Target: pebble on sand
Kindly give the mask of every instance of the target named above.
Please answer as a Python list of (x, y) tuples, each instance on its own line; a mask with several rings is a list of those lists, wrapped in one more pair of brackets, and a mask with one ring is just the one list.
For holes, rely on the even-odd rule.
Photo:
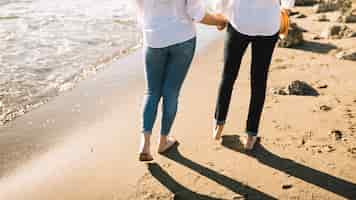
[(328, 111), (332, 110), (332, 107), (326, 105), (322, 105), (321, 107), (320, 105), (320, 110), (324, 111)]
[(330, 131), (329, 135), (333, 137), (334, 137), (334, 139), (338, 141), (342, 139), (343, 137), (343, 133), (339, 130), (335, 129), (331, 131)]
[(319, 85), (318, 88), (320, 89), (324, 89), (328, 88), (328, 85), (326, 84), (322, 84), (324, 85)]
[(306, 6), (313, 5), (317, 2), (314, 0), (296, 0), (295, 3), (296, 6)]
[(282, 188), (286, 190), (286, 189), (290, 189), (294, 186), (291, 184), (284, 184), (283, 183)]
[(356, 154), (356, 147), (350, 147), (349, 149), (348, 147), (348, 152), (352, 154)]
[(338, 9), (339, 7), (339, 6), (336, 2), (330, 1), (323, 1), (319, 3), (314, 6), (313, 9), (314, 13), (320, 13), (334, 11)]
[(356, 49), (348, 49), (350, 50), (345, 50), (340, 52), (336, 54), (336, 58), (346, 60), (356, 61)]
[(271, 90), (272, 94), (279, 95), (288, 95), (307, 96), (319, 96), (319, 92), (307, 83), (303, 81), (297, 80), (294, 81), (286, 87), (280, 87), (272, 88)]
[(329, 39), (338, 39), (347, 38), (356, 37), (356, 32), (352, 30), (352, 29), (345, 25), (333, 24), (332, 24), (328, 26), (320, 33), (320, 38)]
[(284, 48), (288, 48), (302, 44), (304, 41), (303, 32), (305, 31), (301, 28), (295, 23), (291, 23), (291, 25), (290, 25), (287, 37), (284, 38), (279, 41), (278, 46)]
[(326, 14), (321, 14), (320, 16), (319, 14), (316, 20), (317, 21), (322, 22), (326, 22), (330, 21), (328, 18)]
[(298, 80), (294, 80), (288, 87), (289, 95), (307, 96), (319, 96), (319, 92), (307, 83), (303, 81)]

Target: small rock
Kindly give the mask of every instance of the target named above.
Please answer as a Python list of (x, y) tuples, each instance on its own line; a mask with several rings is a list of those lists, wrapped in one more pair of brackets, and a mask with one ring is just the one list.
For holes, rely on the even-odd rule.
[(340, 15), (338, 16), (336, 21), (338, 22), (345, 23), (355, 23), (356, 21), (356, 9), (352, 10), (352, 5), (348, 4), (347, 4), (345, 9), (344, 7), (344, 9), (340, 11)]
[(348, 152), (352, 154), (356, 154), (356, 147), (350, 147), (352, 148), (348, 148)]
[(332, 152), (336, 150), (336, 148), (330, 145), (328, 145), (328, 150), (326, 151), (331, 152)]
[(282, 187), (284, 189), (290, 189), (294, 186), (291, 184), (283, 184)]
[(324, 89), (328, 88), (328, 85), (326, 84), (322, 84), (324, 85), (319, 85), (318, 88), (320, 89)]
[(288, 86), (289, 95), (307, 96), (319, 96), (319, 95), (318, 91), (305, 82), (298, 80), (294, 81)]
[(316, 35), (311, 38), (314, 40), (321, 40), (322, 38), (318, 35)]
[(289, 16), (295, 16), (301, 13), (297, 11), (290, 11), (289, 14)]
[(333, 24), (331, 25), (330, 25), (323, 30), (320, 35), (321, 38), (330, 39), (334, 39), (349, 38), (354, 37), (356, 36), (356, 32), (355, 32), (347, 26), (345, 25), (339, 25)]
[(338, 6), (339, 6), (339, 10), (341, 14), (342, 15), (346, 16), (352, 14), (352, 0), (337, 0)]
[(279, 95), (288, 95), (288, 94), (285, 87), (280, 87), (282, 88), (272, 88), (272, 94)]
[(302, 44), (304, 41), (303, 32), (305, 31), (299, 27), (296, 23), (291, 23), (291, 24), (289, 28), (289, 32), (287, 36), (279, 41), (278, 46), (284, 48), (288, 48)]
[(297, 15), (295, 15), (295, 18), (302, 19), (302, 18), (306, 18), (307, 16), (305, 14), (301, 13)]
[(356, 23), (356, 15), (350, 15), (344, 16), (346, 15), (339, 15), (341, 16), (337, 17), (336, 22), (345, 23)]
[(308, 6), (313, 5), (317, 2), (314, 0), (296, 0), (295, 3), (296, 6)]
[(330, 111), (332, 108), (331, 107), (326, 105), (322, 105), (321, 107), (320, 105), (320, 110), (325, 111)]
[(356, 49), (348, 49), (350, 50), (342, 51), (336, 54), (336, 58), (346, 60), (356, 61)]
[(325, 0), (327, 1), (323, 1), (317, 4), (313, 7), (313, 11), (316, 13), (321, 13), (326, 12), (335, 11), (339, 8), (339, 4), (335, 1), (329, 0)]
[(342, 139), (343, 135), (341, 131), (336, 129), (332, 130), (329, 134), (330, 135), (333, 137), (334, 137), (334, 139), (338, 141)]
[(325, 22), (330, 21), (327, 17), (327, 15), (326, 14), (322, 14), (317, 17), (317, 21), (321, 22)]
[(303, 138), (301, 142), (301, 145), (305, 145), (306, 143), (305, 139)]

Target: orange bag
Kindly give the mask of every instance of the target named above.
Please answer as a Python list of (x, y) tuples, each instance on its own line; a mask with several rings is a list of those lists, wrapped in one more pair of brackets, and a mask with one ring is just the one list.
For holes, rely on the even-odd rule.
[(287, 37), (290, 24), (290, 21), (289, 16), (287, 12), (288, 11), (282, 10), (281, 9), (280, 16), (280, 21), (281, 19), (280, 26), (280, 31), (279, 35), (281, 39), (283, 39)]

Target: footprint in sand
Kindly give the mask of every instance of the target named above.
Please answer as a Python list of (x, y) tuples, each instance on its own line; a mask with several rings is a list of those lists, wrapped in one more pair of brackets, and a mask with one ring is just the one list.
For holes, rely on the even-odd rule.
[(303, 147), (306, 143), (312, 139), (312, 135), (313, 135), (312, 131), (306, 131), (304, 135), (302, 137), (300, 144), (298, 145), (298, 149), (299, 148)]
[(279, 63), (284, 62), (284, 59), (280, 58), (278, 58), (274, 59), (275, 64), (276, 63)]
[(354, 120), (355, 118), (355, 114), (352, 109), (348, 108), (353, 106), (351, 104), (347, 104), (345, 109), (344, 112), (345, 112), (344, 116), (347, 120), (347, 122), (349, 125), (348, 130), (352, 131), (351, 132), (351, 133), (355, 133), (356, 131), (356, 124)]
[(279, 70), (284, 70), (288, 68), (287, 65), (279, 65), (281, 66), (277, 66), (272, 69), (272, 71)]

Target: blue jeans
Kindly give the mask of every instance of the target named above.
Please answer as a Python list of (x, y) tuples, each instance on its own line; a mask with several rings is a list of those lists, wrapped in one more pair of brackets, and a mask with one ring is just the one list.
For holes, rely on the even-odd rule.
[(194, 38), (184, 42), (163, 48), (153, 48), (147, 47), (145, 50), (145, 74), (147, 86), (143, 106), (143, 115), (142, 132), (145, 134), (151, 134), (156, 118), (158, 106), (161, 98), (162, 98), (162, 108), (161, 135), (167, 136), (170, 132), (171, 128), (176, 116), (178, 104), (178, 99), (181, 88), (189, 69), (194, 55), (196, 43), (196, 38)]

